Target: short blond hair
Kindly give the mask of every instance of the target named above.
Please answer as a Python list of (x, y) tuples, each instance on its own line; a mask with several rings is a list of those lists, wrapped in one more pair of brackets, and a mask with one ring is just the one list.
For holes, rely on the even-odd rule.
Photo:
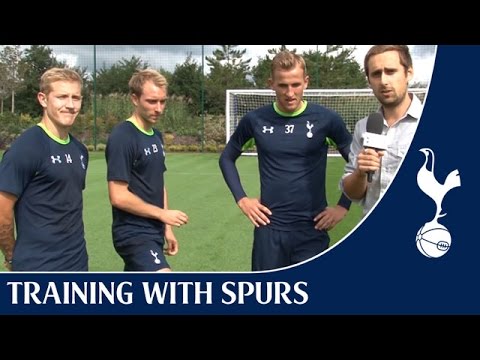
[(158, 87), (163, 87), (168, 88), (168, 83), (165, 77), (157, 71), (152, 69), (143, 69), (145, 70), (140, 70), (134, 73), (129, 82), (129, 90), (131, 95), (135, 94), (138, 98), (141, 96), (143, 91), (143, 87), (146, 82), (151, 81)]
[(51, 84), (58, 81), (63, 81), (78, 82), (83, 87), (83, 80), (79, 74), (75, 71), (71, 69), (67, 68), (61, 68), (55, 67), (51, 68), (44, 72), (40, 79), (40, 92), (47, 94), (53, 90)]
[(295, 68), (298, 64), (303, 69), (305, 77), (307, 74), (307, 70), (305, 61), (303, 57), (293, 52), (287, 50), (283, 50), (276, 54), (272, 60), (271, 67), (271, 77), (273, 80), (274, 74), (277, 69), (288, 70)]

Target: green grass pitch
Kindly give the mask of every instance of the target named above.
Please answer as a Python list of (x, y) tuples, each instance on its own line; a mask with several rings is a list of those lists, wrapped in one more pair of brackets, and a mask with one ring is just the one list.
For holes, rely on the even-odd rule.
[[(197, 272), (214, 271), (250, 271), (250, 262), (253, 233), (253, 226), (243, 214), (236, 204), (224, 181), (218, 165), (219, 154), (167, 153), (165, 181), (168, 193), (170, 208), (182, 210), (189, 215), (189, 224), (174, 230), (179, 244), (179, 253), (168, 260), (174, 271), (193, 271)], [(104, 154), (100, 152), (91, 152), (87, 177), (87, 185), (84, 194), (84, 218), (89, 260), (89, 270), (98, 272), (123, 271), (123, 262), (114, 249), (111, 236), (111, 209), (108, 198), (106, 175), (106, 165)], [(253, 156), (242, 156), (237, 161), (243, 186), (249, 196), (259, 196), (259, 182), (257, 158)], [(345, 162), (342, 158), (330, 157), (327, 163), (327, 194), (329, 204), (335, 205), (339, 197), (338, 181), (342, 173)], [(347, 217), (330, 232), (332, 246), (352, 230), (361, 218), (361, 208), (353, 203)]]

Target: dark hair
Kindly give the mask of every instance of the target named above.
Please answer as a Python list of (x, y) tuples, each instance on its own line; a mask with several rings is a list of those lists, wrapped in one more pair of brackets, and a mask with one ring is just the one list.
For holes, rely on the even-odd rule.
[(401, 65), (405, 68), (405, 71), (413, 67), (412, 59), (407, 45), (374, 45), (367, 53), (364, 60), (364, 67), (365, 73), (368, 79), (369, 74), (368, 63), (370, 58), (375, 55), (381, 54), (388, 51), (397, 51), (399, 55)]

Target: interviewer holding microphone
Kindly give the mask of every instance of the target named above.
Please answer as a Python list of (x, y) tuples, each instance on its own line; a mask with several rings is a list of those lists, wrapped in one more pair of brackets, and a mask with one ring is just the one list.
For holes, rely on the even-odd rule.
[[(365, 54), (364, 67), (368, 82), (374, 94), (381, 104), (378, 112), (383, 119), (383, 130), (377, 133), (385, 139), (384, 145), (380, 148), (376, 146), (368, 146), (364, 142), (368, 133), (367, 126), (372, 116), (366, 117), (357, 122), (355, 128), (349, 156), (349, 161), (345, 167), (344, 174), (340, 182), (340, 188), (346, 196), (363, 207), (363, 216), (367, 214), (384, 193), (395, 175), (410, 145), (416, 130), (423, 106), (417, 96), (408, 92), (408, 84), (414, 75), (412, 59), (407, 45), (375, 45)], [(371, 173), (371, 182), (368, 180)]]

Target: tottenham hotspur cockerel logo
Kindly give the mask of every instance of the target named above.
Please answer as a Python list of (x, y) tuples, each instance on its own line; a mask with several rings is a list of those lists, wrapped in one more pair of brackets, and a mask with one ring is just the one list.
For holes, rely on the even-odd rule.
[(425, 156), (425, 161), (423, 165), (417, 173), (417, 183), (420, 189), (435, 202), (436, 208), (436, 212), (432, 220), (424, 224), (417, 233), (416, 242), (418, 250), (425, 256), (431, 258), (437, 258), (442, 256), (450, 249), (451, 243), (451, 235), (446, 227), (438, 223), (438, 219), (445, 216), (447, 214), (442, 212), (442, 202), (447, 193), (453, 188), (461, 186), (460, 175), (458, 169), (451, 171), (446, 178), (443, 184), (438, 181), (434, 174), (435, 156), (433, 150), (426, 148), (419, 149)]

